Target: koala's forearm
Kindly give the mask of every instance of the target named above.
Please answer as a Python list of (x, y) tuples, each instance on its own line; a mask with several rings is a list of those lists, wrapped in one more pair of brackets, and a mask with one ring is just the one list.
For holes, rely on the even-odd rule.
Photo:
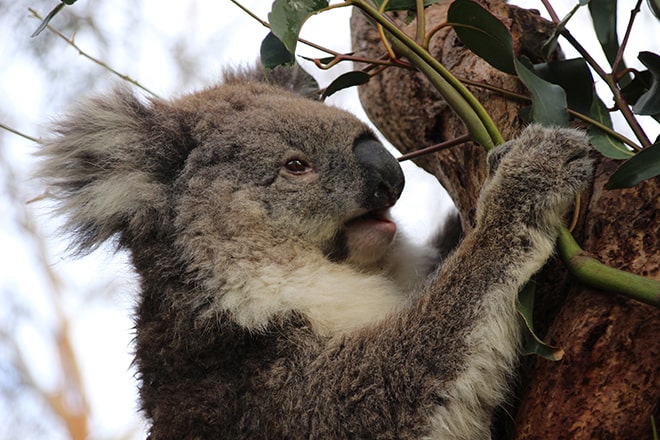
[[(375, 435), (379, 433), (396, 432), (410, 436), (437, 435), (441, 438), (479, 438), (473, 435), (486, 437), (491, 408), (497, 405), (505, 394), (507, 375), (516, 359), (519, 341), (518, 323), (514, 304), (518, 290), (541, 265), (552, 250), (552, 237), (526, 230), (512, 231), (483, 231), (478, 228), (468, 235), (437, 276), (428, 284), (423, 294), (407, 309), (377, 327), (336, 341), (308, 366), (305, 389), (301, 398), (319, 410), (311, 417), (318, 419), (314, 426), (325, 427), (334, 425), (333, 420), (340, 420), (346, 435)], [(431, 420), (423, 419), (433, 413)], [(428, 432), (420, 431), (425, 426)]]

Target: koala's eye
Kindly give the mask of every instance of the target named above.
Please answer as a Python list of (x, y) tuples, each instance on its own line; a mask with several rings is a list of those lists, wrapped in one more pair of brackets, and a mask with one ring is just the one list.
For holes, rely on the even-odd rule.
[(291, 159), (286, 162), (285, 166), (286, 170), (294, 174), (303, 174), (311, 171), (311, 165), (306, 161), (302, 159)]

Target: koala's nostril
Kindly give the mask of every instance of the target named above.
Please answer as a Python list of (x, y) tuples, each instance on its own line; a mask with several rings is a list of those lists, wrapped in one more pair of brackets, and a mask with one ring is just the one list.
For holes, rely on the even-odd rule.
[(365, 182), (366, 208), (371, 209), (377, 209), (392, 206), (399, 198), (403, 189), (405, 181), (403, 173), (399, 164), (393, 156), (378, 142), (372, 139), (365, 139), (357, 142), (354, 148), (354, 153), (358, 163), (362, 169)]

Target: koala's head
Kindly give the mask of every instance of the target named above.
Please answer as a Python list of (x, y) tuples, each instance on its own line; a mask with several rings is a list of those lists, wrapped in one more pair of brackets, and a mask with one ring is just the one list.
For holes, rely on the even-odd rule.
[(369, 264), (386, 252), (396, 229), (386, 213), (401, 194), (404, 182), (400, 167), (364, 124), (348, 113), (304, 97), (275, 84), (255, 80), (253, 74), (234, 74), (222, 85), (169, 101), (153, 99), (146, 103), (124, 90), (83, 102), (56, 127), (58, 136), (44, 143), (41, 177), (45, 177), (59, 201), (58, 209), (64, 213), (82, 251), (89, 250), (116, 234), (120, 246), (129, 248), (135, 253), (147, 252), (154, 243), (176, 246), (183, 242), (182, 255), (220, 252), (238, 258), (258, 258), (249, 254), (270, 251), (283, 243), (297, 243), (306, 249), (315, 248), (329, 258), (354, 264)]

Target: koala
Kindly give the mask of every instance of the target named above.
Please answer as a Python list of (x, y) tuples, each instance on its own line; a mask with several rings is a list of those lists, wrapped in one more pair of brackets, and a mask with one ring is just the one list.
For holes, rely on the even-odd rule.
[(220, 85), (171, 100), (142, 100), (124, 89), (83, 101), (59, 122), (39, 153), (42, 161), (39, 174), (49, 186), (78, 252), (87, 253), (109, 239), (127, 251), (140, 280), (140, 293), (135, 312), (135, 363), (138, 372), (141, 409), (150, 426), (150, 439), (272, 438), (277, 439), (317, 438), (489, 439), (492, 411), (505, 400), (519, 352), (520, 336), (516, 307), (517, 292), (550, 257), (563, 214), (577, 193), (589, 184), (593, 168), (587, 135), (578, 130), (532, 126), (488, 155), (489, 176), (479, 197), (476, 224), (443, 263), (444, 252), (418, 252), (398, 231), (389, 211), (401, 194), (405, 182), (400, 166), (367, 126), (348, 113), (296, 93), (284, 78), (268, 81), (253, 72), (234, 72)]

